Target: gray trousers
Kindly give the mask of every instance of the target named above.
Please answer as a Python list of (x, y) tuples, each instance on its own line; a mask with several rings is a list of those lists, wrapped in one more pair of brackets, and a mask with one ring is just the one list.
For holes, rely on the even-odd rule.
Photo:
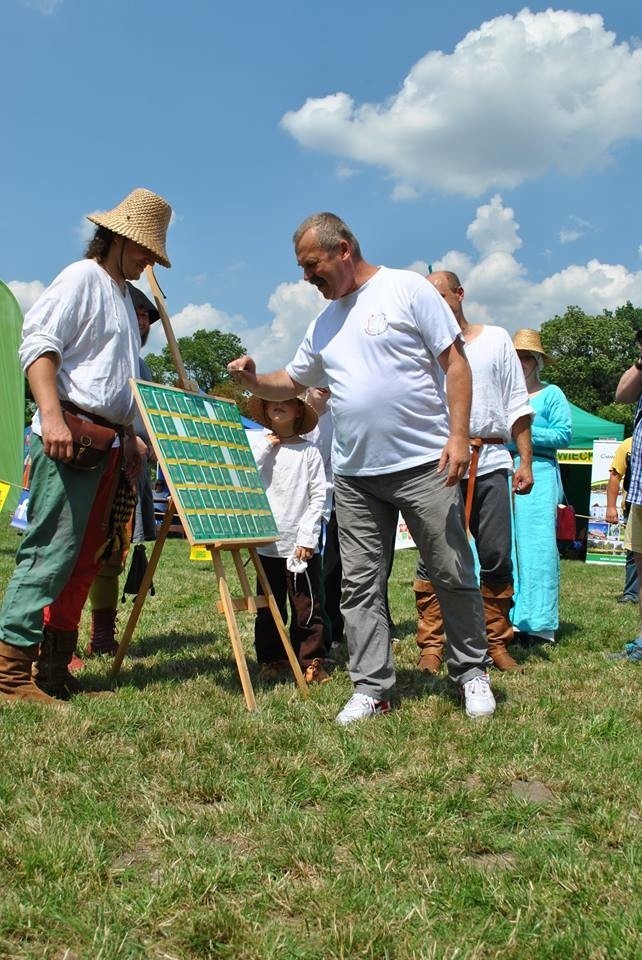
[[(513, 572), (511, 534), (512, 524), (507, 470), (501, 469), (476, 477), (470, 521), (470, 532), (475, 542), (480, 567), (479, 576), (482, 584), (505, 586), (513, 584)], [(425, 567), (420, 557), (416, 573), (417, 579), (430, 580)], [(465, 502), (468, 486), (468, 480), (462, 480), (461, 484), (462, 498)]]
[(444, 475), (438, 474), (434, 463), (394, 473), (367, 477), (335, 476), (335, 496), (343, 574), (341, 606), (349, 652), (349, 673), (356, 691), (383, 700), (388, 699), (395, 685), (395, 673), (385, 601), (387, 576), (393, 545), (397, 511), (401, 511), (421, 556), (440, 603), (447, 637), (446, 662), (451, 679), (460, 685), (483, 673), (492, 662), (488, 658), (483, 606), (476, 578), (473, 558), (464, 527), (463, 505), (459, 486), (446, 487)]

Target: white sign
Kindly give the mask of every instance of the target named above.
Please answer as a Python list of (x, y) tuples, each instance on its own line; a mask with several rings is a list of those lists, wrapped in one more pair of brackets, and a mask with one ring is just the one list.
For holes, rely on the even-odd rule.
[(596, 440), (593, 444), (593, 453), (590, 495), (586, 563), (625, 564), (626, 556), (623, 541), (624, 525), (621, 521), (612, 525), (606, 521), (606, 489), (609, 478), (610, 466), (620, 441), (612, 440)]

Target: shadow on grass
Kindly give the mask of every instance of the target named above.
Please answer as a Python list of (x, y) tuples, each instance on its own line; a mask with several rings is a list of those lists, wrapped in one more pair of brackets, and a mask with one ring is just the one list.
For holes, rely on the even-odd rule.
[[(238, 691), (242, 689), (236, 663), (233, 657), (203, 656), (181, 658), (175, 655), (171, 660), (149, 665), (134, 661), (128, 669), (126, 659), (119, 675), (111, 682), (116, 682), (119, 687), (130, 686), (140, 689), (166, 681), (187, 680), (203, 676), (211, 677), (221, 687), (230, 691)], [(248, 659), (248, 667), (253, 685), (257, 682), (258, 673), (253, 662)]]
[[(158, 635), (135, 640), (127, 651), (119, 672), (116, 677), (91, 671), (92, 660), (85, 660), (86, 668), (78, 675), (86, 690), (96, 691), (127, 687), (139, 689), (165, 681), (188, 680), (203, 676), (212, 677), (218, 685), (228, 690), (238, 691), (242, 689), (237, 667), (230, 640), (214, 633), (200, 634), (184, 634), (172, 633), (166, 636)], [(257, 684), (258, 670), (252, 653), (246, 654), (248, 667), (253, 685)], [(213, 652), (209, 657), (205, 650), (215, 645), (228, 644), (229, 656)], [(156, 658), (153, 662), (147, 658)]]
[[(460, 692), (458, 686), (447, 677), (445, 673), (436, 678), (416, 670), (401, 667), (396, 670), (397, 684), (397, 694), (403, 700), (423, 700), (432, 697), (437, 697), (449, 700), (456, 703), (460, 703)], [(507, 698), (504, 690), (495, 685), (500, 674), (496, 671), (491, 671), (491, 677), (493, 688), (493, 693), (498, 704), (504, 702)]]

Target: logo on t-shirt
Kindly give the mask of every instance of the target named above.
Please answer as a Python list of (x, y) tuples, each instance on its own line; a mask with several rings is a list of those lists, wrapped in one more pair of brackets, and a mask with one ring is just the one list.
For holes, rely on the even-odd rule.
[(375, 336), (379, 335), (385, 332), (388, 326), (388, 322), (385, 313), (378, 313), (376, 314), (372, 314), (367, 318), (365, 326), (365, 331), (368, 335)]

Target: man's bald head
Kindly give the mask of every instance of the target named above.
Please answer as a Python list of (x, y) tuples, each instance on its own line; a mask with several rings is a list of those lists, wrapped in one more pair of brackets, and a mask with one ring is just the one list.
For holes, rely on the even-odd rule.
[(464, 290), (457, 275), (453, 272), (449, 271), (438, 271), (428, 274), (426, 278), (436, 289), (451, 308), (460, 326), (464, 326), (465, 320), (463, 312), (462, 303), (464, 296)]

